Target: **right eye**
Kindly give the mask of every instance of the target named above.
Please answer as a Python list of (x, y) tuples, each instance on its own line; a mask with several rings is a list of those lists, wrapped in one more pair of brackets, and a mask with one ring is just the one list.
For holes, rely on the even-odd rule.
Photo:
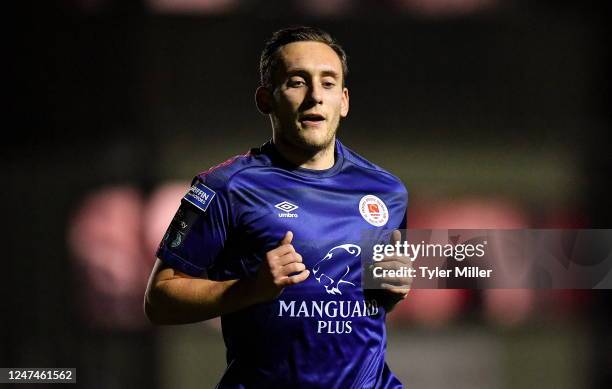
[(289, 80), (288, 84), (290, 88), (291, 87), (300, 87), (305, 85), (305, 83), (303, 80), (299, 80), (300, 79), (296, 80)]

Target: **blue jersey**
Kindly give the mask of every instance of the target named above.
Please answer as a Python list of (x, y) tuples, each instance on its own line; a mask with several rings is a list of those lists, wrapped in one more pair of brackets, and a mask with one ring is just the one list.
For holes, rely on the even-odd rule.
[(253, 277), (268, 251), (277, 246), (288, 230), (294, 233), (292, 244), (311, 273), (305, 281), (285, 288), (278, 298), (221, 317), (228, 364), (218, 388), (397, 388), (403, 386), (389, 369), (384, 359), (386, 347), (385, 308), (361, 288), (361, 255), (372, 249), (364, 246), (364, 236), (380, 235), (378, 240), (388, 242), (390, 230), (406, 227), (407, 191), (399, 179), (367, 161), (336, 141), (335, 162), (331, 169), (313, 170), (292, 166), (280, 156), (271, 142), (196, 176), (156, 254), (167, 265), (190, 275), (217, 280), (226, 280)]

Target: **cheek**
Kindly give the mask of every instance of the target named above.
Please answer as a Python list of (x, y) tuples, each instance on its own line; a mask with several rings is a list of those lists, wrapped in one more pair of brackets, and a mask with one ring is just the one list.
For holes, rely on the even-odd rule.
[(280, 99), (277, 103), (277, 113), (280, 115), (285, 117), (294, 116), (298, 110), (300, 105), (297, 101), (289, 96), (285, 96), (285, 97)]
[(341, 94), (340, 96), (334, 96), (332, 100), (331, 99), (331, 104), (333, 108), (334, 117), (340, 117), (342, 113), (342, 108), (343, 102)]
[(304, 98), (303, 93), (298, 89), (289, 89), (280, 94), (280, 99), (285, 106), (289, 106), (294, 107), (300, 105)]
[(335, 106), (340, 107), (342, 103), (343, 99), (343, 95), (342, 92), (338, 93), (339, 92), (336, 92), (331, 95), (330, 96), (330, 100)]
[(275, 104), (274, 111), (277, 116), (281, 117), (285, 117), (291, 114), (292, 109), (292, 105), (290, 101), (285, 98), (287, 97), (283, 96), (277, 96), (279, 97), (275, 99)]

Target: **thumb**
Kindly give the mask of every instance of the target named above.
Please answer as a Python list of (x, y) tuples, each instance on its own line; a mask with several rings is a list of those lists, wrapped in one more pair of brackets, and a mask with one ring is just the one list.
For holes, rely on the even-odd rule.
[(401, 239), (401, 233), (399, 230), (395, 230), (392, 232), (391, 239), (390, 243), (394, 245), (395, 243), (400, 241)]
[(293, 238), (293, 234), (292, 231), (287, 231), (285, 235), (282, 240), (281, 240), (279, 245), (281, 245), (290, 244)]

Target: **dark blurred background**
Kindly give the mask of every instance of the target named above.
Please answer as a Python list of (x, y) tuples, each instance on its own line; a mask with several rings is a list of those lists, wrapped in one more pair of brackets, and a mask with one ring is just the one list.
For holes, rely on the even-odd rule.
[[(410, 192), (409, 227), (419, 228), (610, 228), (612, 216), (607, 186), (612, 170), (610, 154), (610, 7), (607, 1), (445, 0), (314, 0), (310, 1), (222, 0), (76, 0), (68, 1), (24, 1), (6, 5), (6, 111), (2, 157), (8, 254), (3, 261), (0, 360), (1, 367), (76, 367), (79, 387), (212, 388), (225, 368), (224, 351), (218, 322), (154, 329), (145, 320), (141, 307), (145, 284), (154, 260), (154, 251), (192, 176), (267, 140), (271, 134), (269, 123), (255, 108), (253, 98), (258, 82), (258, 62), (263, 43), (278, 28), (299, 24), (319, 26), (336, 37), (349, 54), (351, 109), (338, 134), (343, 143), (401, 178)], [(611, 297), (609, 291), (449, 290), (417, 290), (389, 316), (389, 364), (409, 388), (612, 388)]]

